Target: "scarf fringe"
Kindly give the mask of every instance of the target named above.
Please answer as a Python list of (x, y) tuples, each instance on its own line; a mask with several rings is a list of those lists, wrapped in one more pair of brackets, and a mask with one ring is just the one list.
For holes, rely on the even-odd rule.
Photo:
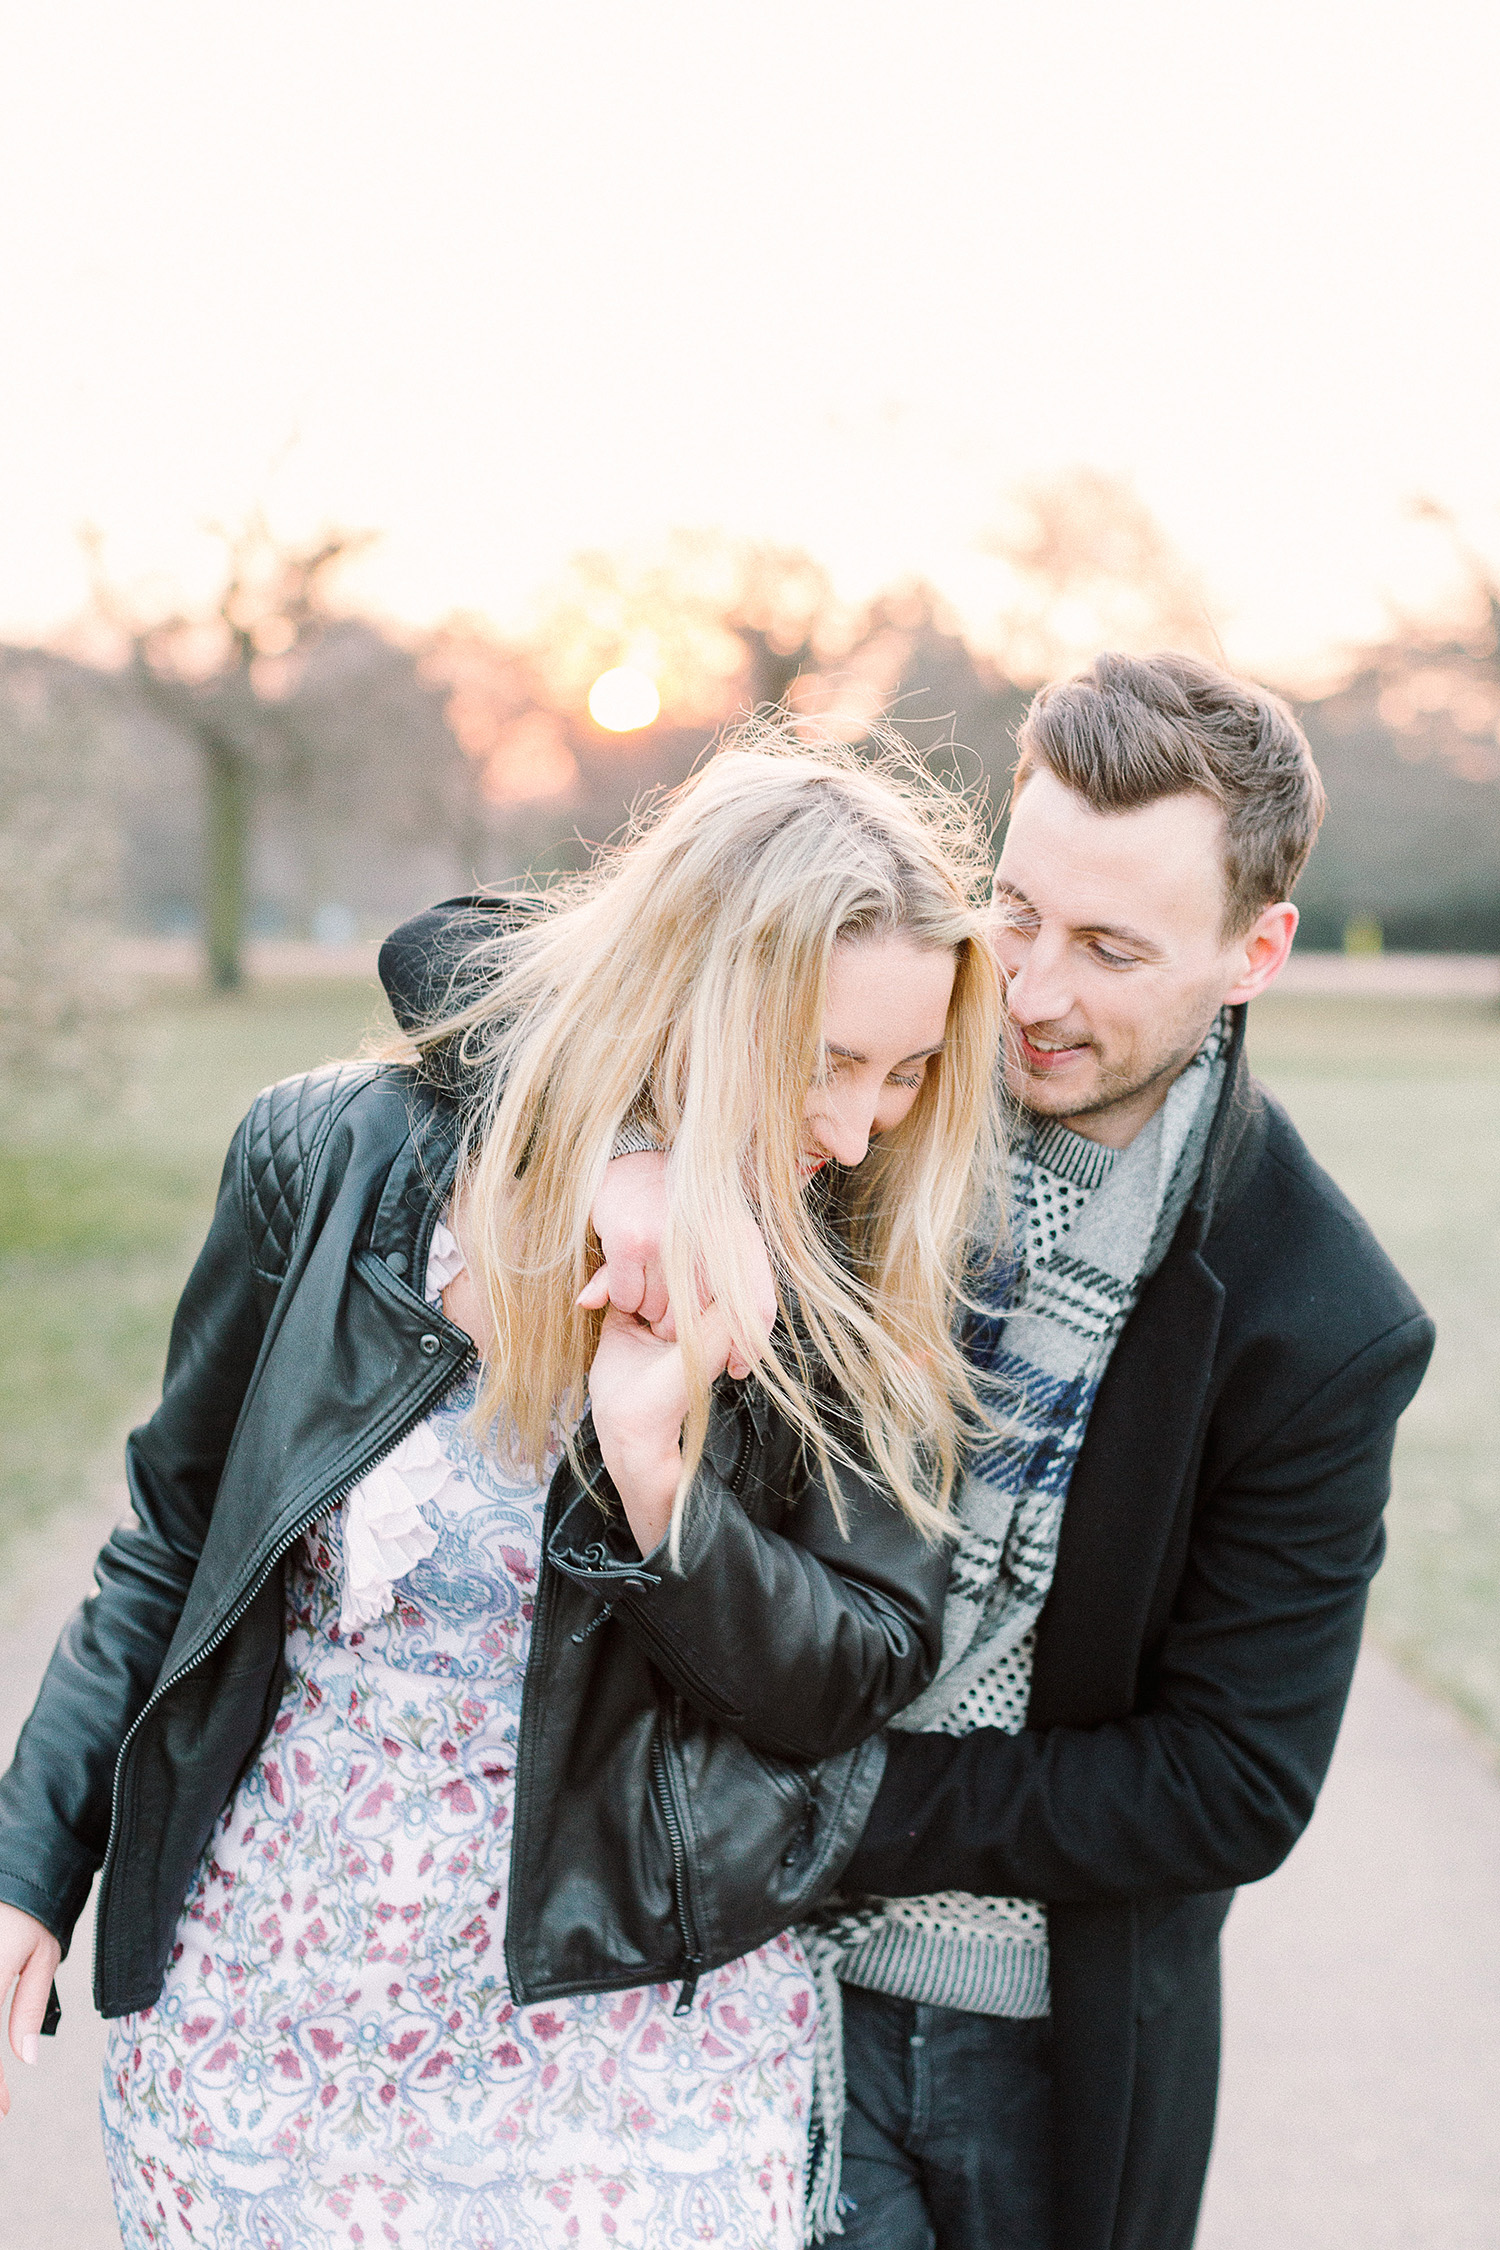
[(839, 1972), (847, 1957), (882, 1921), (882, 1912), (877, 1909), (846, 1912), (830, 1924), (802, 1926), (798, 1932), (816, 1992), (818, 2011), (805, 2198), (805, 2242), (812, 2244), (843, 2234), (841, 2183), (843, 2135), (847, 2096), (844, 2057), (842, 1990)]

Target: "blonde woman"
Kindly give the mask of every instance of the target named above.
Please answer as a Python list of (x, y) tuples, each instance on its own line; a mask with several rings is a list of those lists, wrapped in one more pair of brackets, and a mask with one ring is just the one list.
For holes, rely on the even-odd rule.
[[(519, 909), (477, 905), (443, 1005), (390, 1059), (295, 1079), (260, 1096), (232, 1146), (215, 1221), (176, 1318), (161, 1407), (128, 1449), (134, 1514), (100, 1556), (98, 1592), (65, 1631), (0, 1800), (0, 1980), (20, 1974), (11, 2044), (25, 2051), (55, 1964), (101, 1859), (96, 1998), (113, 2023), (102, 2108), (124, 2243), (291, 2250), (338, 2245), (790, 2245), (800, 2240), (816, 2005), (792, 1926), (834, 1885), (880, 1777), (879, 1727), (931, 1677), (947, 1566), (942, 1534), (971, 1390), (952, 1338), (969, 1228), (994, 1179), (998, 980), (973, 902), (979, 856), (938, 794), (771, 740), (718, 756), (577, 890)], [(671, 1344), (607, 1305), (608, 1275), (592, 1273), (590, 1206), (620, 1134), (643, 1117), (674, 1151), (670, 1264), (682, 1334)], [(754, 1226), (772, 1246), (779, 1305), (758, 1301)]]

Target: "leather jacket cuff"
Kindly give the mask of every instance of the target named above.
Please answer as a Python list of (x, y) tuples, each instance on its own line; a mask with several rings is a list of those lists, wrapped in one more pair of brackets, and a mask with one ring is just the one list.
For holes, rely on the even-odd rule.
[(75, 1924), (86, 1903), (93, 1876), (92, 1869), (70, 1893), (62, 1897), (32, 1879), (11, 1870), (0, 1868), (0, 1901), (13, 1906), (42, 1924), (59, 1943), (66, 1958)]
[[(569, 1580), (607, 1595), (618, 1593), (642, 1594), (661, 1585), (661, 1572), (651, 1566), (666, 1553), (665, 1542), (648, 1558), (643, 1558), (624, 1516), (602, 1522), (593, 1501), (580, 1495), (569, 1507), (548, 1541), (547, 1558)], [(575, 1521), (584, 1508), (590, 1513), (586, 1526)], [(581, 1536), (584, 1529), (592, 1533), (591, 1538)]]

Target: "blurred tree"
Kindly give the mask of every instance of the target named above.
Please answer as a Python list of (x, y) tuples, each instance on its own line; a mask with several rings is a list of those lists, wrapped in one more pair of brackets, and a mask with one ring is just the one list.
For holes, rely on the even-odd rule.
[(1412, 517), (1435, 528), (1444, 537), (1456, 566), (1456, 581), (1443, 612), (1433, 620), (1398, 614), (1385, 641), (1363, 652), (1361, 668), (1368, 667), (1378, 683), (1380, 714), (1416, 754), (1438, 757), (1466, 779), (1482, 782), (1500, 781), (1500, 577), (1493, 563), (1465, 536), (1452, 510), (1431, 498), (1421, 498), (1412, 504)]
[(1366, 666), (1347, 681), (1298, 707), (1328, 793), (1329, 809), (1314, 853), (1295, 894), (1303, 915), (1298, 940), (1303, 949), (1338, 949), (1356, 937), (1360, 924), (1379, 924), (1385, 945), (1395, 950), (1500, 952), (1500, 789), (1467, 770), (1473, 749), (1437, 718), (1424, 719), (1420, 736), (1397, 731), (1382, 713), (1388, 696), (1376, 671)]
[(210, 980), (217, 990), (235, 989), (242, 979), (253, 797), (269, 776), (294, 777), (317, 753), (295, 697), (307, 657), (335, 622), (327, 606), (328, 581), (339, 563), (368, 542), (368, 535), (335, 530), (302, 547), (281, 543), (257, 511), (237, 531), (221, 533), (227, 555), (222, 589), (203, 609), (144, 618), (104, 576), (100, 538), (89, 534), (96, 608), (125, 644), (124, 690), (192, 742), (201, 758), (205, 792), (202, 907)]
[(993, 814), (1005, 800), (1014, 735), (1027, 700), (988, 657), (972, 648), (954, 611), (931, 585), (918, 579), (880, 594), (859, 617), (852, 643), (837, 661), (801, 673), (791, 694), (792, 708), (844, 739), (857, 740), (877, 721), (897, 731), (940, 778), (986, 798)]
[(1170, 647), (1223, 662), (1223, 650), (1210, 616), (1202, 583), (1128, 481), (1082, 466), (1046, 482), (1022, 487), (1011, 497), (1000, 523), (980, 544), (1005, 567), (1005, 584), (990, 645), (1007, 678), (1029, 686), (1065, 674), (1105, 648), (1138, 654)]
[(837, 601), (827, 570), (801, 550), (748, 542), (734, 550), (737, 583), (722, 622), (744, 651), (746, 701), (755, 709), (788, 707), (799, 677), (841, 655), (850, 655), (868, 631), (864, 618)]
[(278, 889), (288, 918), (304, 935), (331, 938), (341, 923), (349, 935), (362, 917), (385, 922), (469, 883), (491, 857), (495, 840), (481, 800), (476, 769), (458, 744), (445, 712), (445, 695), (422, 670), (423, 639), (407, 640), (363, 617), (336, 617), (304, 647), (282, 709), (289, 727), (290, 754), (268, 779), (256, 853), (257, 891), (264, 910)]
[(443, 697), (448, 724), (481, 776), (485, 793), (493, 802), (523, 805), (565, 797), (575, 784), (579, 771), (550, 689), (529, 652), (504, 637), (486, 618), (468, 612), (453, 616), (425, 638), (420, 651), (420, 674)]
[(120, 999), (107, 946), (117, 864), (110, 770), (112, 749), (108, 704), (81, 669), (37, 650), (0, 651), (0, 1112), (9, 1125), (57, 1091), (103, 1083), (111, 1055)]
[(1362, 932), (1381, 931), (1384, 943), (1401, 950), (1500, 951), (1500, 634), (1500, 577), (1490, 559), (1464, 535), (1452, 511), (1428, 498), (1413, 503), (1411, 515), (1435, 533), (1454, 569), (1444, 600), (1426, 617), (1396, 610), (1381, 641), (1350, 651), (1343, 675), (1300, 709), (1329, 793), (1329, 817), (1297, 896), (1303, 910), (1302, 942), (1329, 947), (1358, 944)]

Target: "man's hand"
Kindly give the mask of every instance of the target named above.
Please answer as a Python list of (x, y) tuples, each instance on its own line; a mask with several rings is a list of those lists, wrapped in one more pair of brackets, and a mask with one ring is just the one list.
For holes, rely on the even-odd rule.
[[(636, 1315), (662, 1342), (675, 1343), (678, 1335), (660, 1254), (667, 1221), (666, 1157), (664, 1152), (644, 1152), (614, 1158), (607, 1167), (590, 1216), (605, 1259), (578, 1298), (579, 1307), (590, 1310), (613, 1306), (616, 1311)], [(768, 1336), (777, 1316), (776, 1290), (759, 1229), (746, 1219), (746, 1241), (754, 1267), (756, 1309)], [(728, 1350), (727, 1371), (738, 1381), (750, 1374), (751, 1362), (735, 1344)]]
[[(11, 2002), (9, 2027), (10, 2045), (16, 2057), (30, 2065), (39, 2060), (39, 2036), (52, 1982), (61, 1959), (61, 1946), (42, 1924), (15, 1907), (0, 1902), (0, 2004), (14, 1981), (18, 1979)], [(11, 2099), (0, 2069), (0, 2117), (8, 2114)]]
[(666, 1153), (650, 1151), (616, 1157), (607, 1165), (590, 1214), (605, 1259), (577, 1300), (581, 1308), (593, 1310), (612, 1305), (618, 1312), (636, 1315), (666, 1342), (676, 1342), (676, 1326), (671, 1314), (667, 1283), (659, 1257), (667, 1222)]

